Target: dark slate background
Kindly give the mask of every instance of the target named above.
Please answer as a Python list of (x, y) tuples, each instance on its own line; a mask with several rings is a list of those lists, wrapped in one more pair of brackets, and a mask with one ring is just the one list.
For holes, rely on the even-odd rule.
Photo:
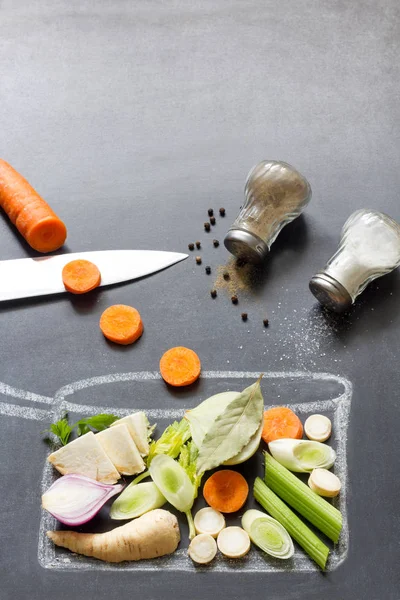
[[(343, 222), (354, 209), (373, 206), (400, 220), (399, 192), (400, 128), (400, 6), (396, 0), (242, 1), (155, 2), (124, 1), (0, 0), (0, 155), (24, 175), (68, 224), (68, 251), (128, 248), (185, 251), (188, 241), (203, 240), (203, 263), (216, 267), (228, 258), (224, 248), (212, 249), (211, 238), (222, 239), (242, 202), (244, 180), (250, 168), (262, 158), (285, 160), (298, 168), (311, 182), (314, 197), (303, 218), (285, 229), (273, 247), (262, 283), (254, 296), (234, 307), (222, 292), (216, 301), (209, 299), (210, 278), (190, 259), (155, 276), (75, 299), (64, 296), (11, 303), (0, 306), (0, 380), (9, 385), (49, 396), (70, 381), (115, 372), (157, 369), (160, 355), (168, 347), (185, 344), (199, 351), (204, 369), (325, 371), (349, 377), (355, 387), (349, 435), (349, 496), (350, 552), (345, 564), (330, 574), (243, 574), (238, 578), (223, 574), (134, 576), (128, 573), (62, 573), (43, 570), (38, 564), (36, 550), (41, 491), (34, 466), (45, 457), (38, 423), (0, 417), (1, 539), (0, 599), (87, 598), (232, 598), (399, 600), (400, 596), (399, 541), (398, 425), (400, 416), (398, 359), (400, 278), (397, 272), (373, 283), (348, 315), (333, 318), (319, 309), (308, 290), (308, 280), (335, 250)], [(126, 349), (106, 343), (97, 327), (101, 311), (112, 303), (131, 303), (142, 312), (146, 331), (138, 343)], [(2, 216), (0, 222), (0, 259), (10, 259), (34, 255)], [(207, 238), (201, 227), (208, 207), (226, 207), (227, 215)], [(268, 313), (271, 326), (264, 332), (261, 319)], [(250, 321), (242, 324), (239, 313), (246, 308)]]

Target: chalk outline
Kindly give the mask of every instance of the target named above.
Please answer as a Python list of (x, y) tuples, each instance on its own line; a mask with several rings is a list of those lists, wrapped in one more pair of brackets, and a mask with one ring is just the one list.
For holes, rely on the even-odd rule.
[[(347, 491), (347, 458), (346, 454), (347, 432), (352, 394), (352, 384), (348, 379), (328, 373), (294, 372), (271, 372), (264, 375), (264, 379), (303, 379), (333, 382), (343, 385), (344, 392), (332, 400), (296, 404), (290, 403), (301, 415), (323, 410), (334, 412), (334, 428), (342, 434), (337, 437), (337, 459), (334, 470), (342, 482), (342, 490), (337, 502), (343, 517), (343, 526), (340, 542), (331, 553), (328, 570), (333, 571), (345, 560), (348, 552), (349, 536), (346, 501)], [(95, 407), (67, 402), (65, 398), (83, 389), (99, 385), (127, 381), (138, 381), (142, 382), (161, 379), (158, 372), (143, 371), (108, 375), (76, 381), (61, 388), (53, 398), (17, 389), (0, 382), (0, 394), (30, 402), (52, 405), (53, 410), (46, 410), (0, 402), (0, 414), (42, 421), (49, 418), (58, 419), (65, 410), (89, 415), (101, 412), (113, 412), (122, 416), (130, 413), (132, 409), (117, 409), (113, 407)], [(179, 550), (170, 556), (138, 563), (110, 564), (71, 554), (57, 558), (54, 544), (45, 536), (45, 531), (55, 527), (57, 521), (43, 510), (39, 528), (38, 559), (40, 565), (44, 568), (60, 570), (106, 570), (146, 572), (162, 568), (169, 571), (184, 572), (200, 570), (187, 558), (186, 549)], [(260, 553), (254, 551), (241, 561), (230, 561), (221, 559), (211, 567), (205, 567), (213, 572), (302, 572), (319, 571), (310, 559), (301, 552), (296, 552), (291, 565), (266, 562)], [(201, 373), (204, 379), (256, 379), (260, 372), (228, 371), (208, 371)], [(182, 417), (184, 410), (185, 409), (144, 409), (150, 418), (155, 419), (159, 418), (172, 419)], [(42, 492), (49, 487), (54, 478), (54, 473), (50, 464), (46, 462), (42, 477)]]

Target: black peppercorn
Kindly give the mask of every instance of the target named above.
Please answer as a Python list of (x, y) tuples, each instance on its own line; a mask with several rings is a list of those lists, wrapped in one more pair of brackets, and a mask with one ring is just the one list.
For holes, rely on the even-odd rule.
[(243, 313), (242, 312), (241, 317), (243, 321), (247, 321), (248, 315), (247, 313)]
[(268, 317), (267, 319), (266, 317), (263, 321), (263, 323), (264, 327), (268, 327), (269, 323)]
[(211, 227), (210, 223), (209, 222), (205, 222), (204, 225), (204, 229), (208, 232), (210, 231)]
[(225, 208), (221, 207), (219, 210), (220, 216), (223, 216), (221, 217), (225, 216)]
[(213, 242), (214, 247), (218, 247), (219, 245), (219, 241), (216, 239), (214, 239)]
[(215, 225), (216, 221), (215, 217), (213, 215), (212, 217), (211, 215), (210, 220), (211, 225)]
[(206, 266), (205, 269), (206, 274), (210, 275), (211, 273), (211, 268), (210, 266)]
[(189, 243), (188, 246), (189, 250), (193, 251), (195, 246), (193, 243)]
[(232, 303), (234, 304), (238, 304), (238, 299), (237, 295), (233, 295), (231, 298)]
[(212, 208), (209, 208), (208, 210), (208, 214), (211, 218), (213, 216), (214, 212)]
[(200, 256), (196, 256), (196, 262), (199, 266), (202, 262), (202, 258)]
[(196, 241), (196, 248), (199, 249), (201, 248), (201, 244), (200, 241)]
[(217, 296), (217, 291), (214, 289), (213, 288), (210, 292), (212, 298), (216, 298)]
[(230, 279), (230, 275), (229, 272), (225, 271), (223, 274), (223, 278), (226, 280), (229, 280)]

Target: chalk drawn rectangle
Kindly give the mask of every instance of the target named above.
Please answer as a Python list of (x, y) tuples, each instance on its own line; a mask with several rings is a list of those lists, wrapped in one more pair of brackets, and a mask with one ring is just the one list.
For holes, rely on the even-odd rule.
[[(166, 391), (158, 373), (154, 372), (122, 373), (80, 381), (66, 386), (57, 392), (53, 405), (52, 419), (58, 419), (65, 411), (78, 416), (96, 414), (100, 412), (111, 412), (123, 416), (135, 410), (145, 410), (152, 422), (157, 422), (159, 433), (175, 419), (181, 418), (186, 408), (223, 389), (243, 389), (258, 377), (259, 373), (234, 371), (218, 372), (209, 371), (202, 373), (203, 386), (201, 399), (194, 391), (190, 402), (183, 400), (172, 408), (148, 408), (148, 395), (150, 382), (153, 394)], [(326, 571), (333, 571), (346, 559), (349, 543), (346, 500), (348, 481), (346, 447), (352, 392), (351, 382), (345, 378), (326, 373), (292, 372), (274, 372), (263, 375), (263, 392), (266, 408), (276, 405), (289, 405), (304, 421), (308, 415), (316, 412), (325, 414), (331, 418), (333, 425), (332, 445), (338, 454), (334, 469), (342, 483), (341, 495), (333, 501), (343, 515), (343, 528), (339, 544), (333, 545), (319, 532), (315, 533), (332, 548)], [(229, 560), (220, 556), (210, 565), (203, 567), (195, 566), (187, 555), (187, 529), (185, 517), (174, 511), (180, 522), (182, 540), (179, 548), (173, 555), (146, 561), (112, 564), (73, 554), (67, 550), (55, 547), (46, 535), (47, 531), (61, 526), (47, 511), (42, 511), (39, 530), (38, 559), (42, 568), (58, 570), (123, 571), (145, 572), (162, 569), (178, 572), (191, 572), (202, 571), (242, 573), (251, 572), (267, 573), (280, 572), (311, 572), (320, 570), (295, 542), (295, 555), (291, 561), (281, 561), (268, 557), (254, 547), (247, 556), (239, 560)], [(131, 385), (133, 389), (129, 407), (106, 406), (101, 400), (112, 397), (114, 405), (121, 392), (125, 395)], [(46, 490), (57, 477), (51, 465), (46, 462), (42, 478), (42, 492)], [(253, 475), (263, 476), (262, 453), (258, 453), (257, 463), (252, 465)], [(97, 404), (93, 406), (93, 400), (88, 404), (82, 403), (81, 398), (90, 397), (90, 389)], [(258, 507), (253, 498), (248, 507)], [(122, 523), (112, 522), (112, 528)], [(89, 523), (85, 531), (92, 531)], [(238, 519), (231, 524), (240, 524)]]

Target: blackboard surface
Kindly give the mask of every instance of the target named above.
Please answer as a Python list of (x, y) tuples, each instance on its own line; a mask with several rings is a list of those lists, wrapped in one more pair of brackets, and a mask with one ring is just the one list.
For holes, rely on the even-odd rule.
[[(186, 261), (148, 278), (71, 299), (65, 295), (4, 304), (0, 308), (0, 382), (0, 458), (1, 492), (0, 599), (130, 598), (231, 598), (399, 600), (400, 596), (398, 499), (399, 495), (397, 447), (400, 412), (398, 360), (400, 276), (396, 272), (372, 284), (347, 316), (333, 317), (320, 310), (308, 290), (308, 280), (335, 250), (343, 222), (354, 209), (372, 206), (400, 220), (399, 196), (400, 124), (400, 7), (395, 0), (343, 2), (238, 1), (234, 2), (22, 1), (0, 1), (0, 155), (22, 173), (66, 221), (69, 233), (66, 251), (131, 248), (185, 251), (189, 242), (201, 239), (203, 266), (196, 267), (192, 253)], [(323, 372), (344, 378), (354, 384), (347, 443), (349, 548), (346, 560), (332, 572), (229, 573), (223, 572), (153, 572), (61, 571), (43, 567), (38, 560), (41, 476), (47, 450), (40, 436), (51, 397), (69, 383), (114, 373), (155, 372), (162, 352), (173, 345), (186, 345), (198, 351), (205, 371)], [(212, 238), (222, 239), (243, 200), (243, 183), (249, 169), (263, 158), (284, 160), (296, 166), (312, 182), (313, 198), (303, 217), (285, 229), (274, 244), (261, 284), (250, 298), (241, 297), (236, 308), (222, 291), (214, 302), (208, 295), (216, 268), (228, 259), (222, 244), (213, 249)], [(100, 313), (112, 303), (132, 304), (141, 311), (146, 329), (139, 343), (125, 348), (106, 343), (97, 327)], [(204, 398), (210, 382), (179, 394), (158, 386), (150, 407), (184, 408), (186, 402)], [(4, 217), (0, 220), (0, 259), (34, 256)], [(226, 214), (207, 235), (202, 228), (208, 207), (226, 207)], [(126, 407), (131, 391), (122, 387), (119, 399), (110, 394), (105, 405)], [(207, 278), (202, 267), (210, 263), (214, 273)], [(265, 331), (261, 321), (267, 314), (271, 324)], [(243, 309), (250, 315), (246, 324), (239, 317)]]

